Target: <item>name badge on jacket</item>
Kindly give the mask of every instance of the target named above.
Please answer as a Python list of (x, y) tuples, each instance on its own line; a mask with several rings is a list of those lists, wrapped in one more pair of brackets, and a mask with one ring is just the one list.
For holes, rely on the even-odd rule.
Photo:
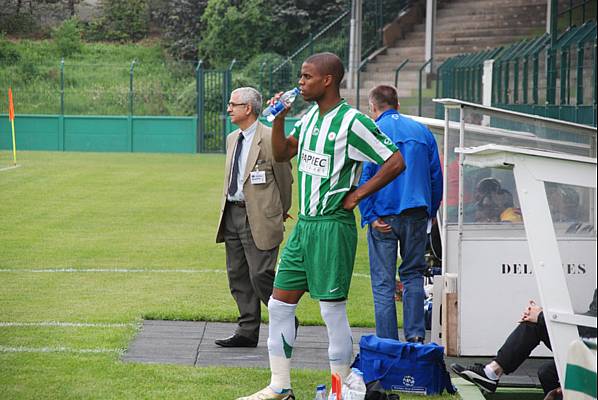
[(250, 174), (250, 178), (251, 184), (265, 184), (266, 182), (266, 172), (264, 171), (252, 171)]

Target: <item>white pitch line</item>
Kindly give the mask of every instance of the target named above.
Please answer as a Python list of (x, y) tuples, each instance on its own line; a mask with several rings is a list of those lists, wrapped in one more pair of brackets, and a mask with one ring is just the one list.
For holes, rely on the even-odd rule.
[(18, 346), (20, 347), (0, 346), (0, 353), (67, 353), (90, 354), (94, 354), (115, 353), (122, 354), (125, 350), (119, 349), (96, 348), (92, 349), (80, 349), (64, 347), (44, 347), (38, 348)]
[(13, 165), (15, 166), (3, 167), (5, 168), (0, 168), (0, 172), (3, 171), (14, 169), (18, 168), (19, 167), (21, 166), (19, 165)]
[(132, 269), (110, 268), (96, 268), (88, 269), (66, 268), (33, 269), (8, 269), (0, 269), (0, 272), (13, 273), (187, 273), (191, 274), (196, 273), (226, 273), (226, 269), (195, 270), (193, 269)]
[(14, 322), (0, 321), (0, 327), (83, 327), (106, 328), (121, 328), (136, 327), (140, 324), (130, 323), (79, 323), (67, 322), (49, 321), (27, 322)]
[[(6, 268), (0, 269), (0, 273), (183, 273), (187, 274), (202, 273), (226, 273), (226, 269), (209, 269), (205, 270), (185, 269), (133, 269), (111, 268), (96, 268), (88, 269), (66, 268), (33, 269), (23, 269)], [(369, 279), (371, 275), (360, 273), (353, 273), (354, 277)]]

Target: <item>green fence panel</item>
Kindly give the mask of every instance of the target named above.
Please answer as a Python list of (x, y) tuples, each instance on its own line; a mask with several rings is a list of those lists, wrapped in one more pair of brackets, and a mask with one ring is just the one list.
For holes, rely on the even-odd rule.
[(130, 147), (128, 137), (128, 118), (123, 116), (102, 117), (84, 116), (65, 116), (65, 143), (64, 141), (65, 150), (72, 151), (120, 152), (125, 152), (130, 151)]
[[(18, 148), (25, 148), (33, 150), (44, 150), (48, 149), (57, 150), (59, 143), (59, 122), (58, 117), (52, 116), (40, 116), (39, 118), (29, 119), (15, 118), (16, 144)], [(7, 116), (0, 116), (0, 149), (12, 149), (12, 134), (10, 122)]]
[[(40, 150), (58, 150), (59, 146), (59, 120), (57, 116), (40, 116), (35, 118), (15, 118), (16, 143), (17, 149)], [(7, 115), (0, 115), (0, 149), (12, 149), (12, 130), (10, 122)]]
[[(295, 124), (300, 118), (285, 117), (285, 132), (287, 136), (289, 135), (293, 128)], [(229, 134), (238, 128), (238, 126), (237, 126), (230, 121), (230, 117), (227, 117), (226, 122), (226, 131), (227, 135)], [(261, 122), (268, 126), (271, 126), (271, 123), (267, 122), (268, 121), (264, 118), (260, 118), (260, 122)]]
[(577, 121), (575, 122), (596, 126), (596, 115), (597, 109), (595, 104), (593, 105), (589, 105), (577, 106)]
[(571, 122), (576, 122), (577, 112), (576, 108), (575, 106), (567, 105), (561, 105), (559, 109), (559, 119)]
[(180, 153), (194, 153), (196, 148), (196, 117), (135, 117), (133, 120), (133, 152), (157, 152)]
[[(61, 133), (60, 116), (21, 115), (15, 118), (15, 123), (17, 150), (32, 150), (61, 151), (60, 139), (64, 134), (64, 151), (123, 152), (153, 152), (196, 153), (196, 121), (194, 117), (134, 117), (130, 119), (125, 116), (64, 116), (63, 132)], [(7, 115), (0, 115), (0, 150), (12, 149), (11, 130)], [(132, 123), (132, 131), (128, 130)]]

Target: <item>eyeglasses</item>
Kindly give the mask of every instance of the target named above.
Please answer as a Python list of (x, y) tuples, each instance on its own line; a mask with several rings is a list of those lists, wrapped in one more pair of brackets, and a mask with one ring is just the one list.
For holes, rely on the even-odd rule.
[(240, 103), (228, 102), (227, 105), (227, 107), (233, 108), (237, 106), (240, 106), (247, 105), (247, 103)]

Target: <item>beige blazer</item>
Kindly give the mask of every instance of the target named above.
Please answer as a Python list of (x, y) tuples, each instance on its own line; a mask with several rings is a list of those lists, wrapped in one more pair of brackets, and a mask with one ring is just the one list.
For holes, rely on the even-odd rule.
[[(293, 181), (290, 162), (279, 163), (274, 160), (271, 143), (271, 129), (259, 122), (249, 151), (243, 179), (243, 192), (246, 203), (246, 210), (251, 231), (256, 246), (261, 250), (269, 250), (277, 246), (282, 242), (284, 229), (283, 218), (291, 207), (292, 185)], [(227, 149), (224, 179), (216, 243), (224, 242), (224, 221), (223, 217), (227, 198), (227, 191), (230, 178), (234, 147), (241, 130), (236, 130), (227, 137)], [(266, 171), (266, 184), (252, 184), (250, 178), (251, 171)]]

